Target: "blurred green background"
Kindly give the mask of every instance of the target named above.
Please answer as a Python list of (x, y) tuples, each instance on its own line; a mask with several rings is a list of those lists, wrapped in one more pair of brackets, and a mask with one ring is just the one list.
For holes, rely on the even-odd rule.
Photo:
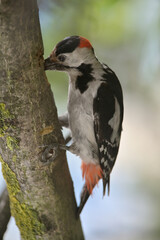
[[(115, 71), (119, 78), (123, 87), (125, 112), (121, 145), (117, 161), (111, 175), (111, 191), (109, 199), (107, 196), (102, 199), (102, 183), (94, 191), (93, 196), (88, 201), (81, 215), (82, 224), (86, 240), (156, 240), (160, 240), (160, 96), (160, 0), (154, 0), (64, 0), (53, 0), (47, 1), (39, 0), (40, 20), (44, 45), (44, 53), (46, 58), (57, 43), (67, 36), (76, 35), (80, 35), (89, 39), (93, 46), (96, 54), (99, 60), (106, 63)], [(47, 72), (48, 79), (51, 84), (59, 114), (66, 112), (68, 84), (68, 76), (63, 73), (57, 72)], [(67, 154), (70, 168), (74, 183), (76, 197), (78, 203), (82, 185), (83, 185), (80, 168), (81, 161), (73, 155)], [(5, 236), (5, 240), (13, 239), (13, 231), (15, 234), (15, 240), (20, 238), (14, 226), (12, 218), (8, 231)]]

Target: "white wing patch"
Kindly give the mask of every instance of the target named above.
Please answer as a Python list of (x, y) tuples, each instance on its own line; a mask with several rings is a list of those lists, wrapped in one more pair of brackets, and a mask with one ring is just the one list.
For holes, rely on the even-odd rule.
[(112, 143), (116, 140), (119, 140), (119, 137), (117, 133), (119, 128), (120, 120), (120, 107), (116, 97), (114, 97), (115, 99), (115, 112), (112, 118), (109, 120), (108, 125), (110, 125), (113, 130), (113, 132), (111, 136), (111, 139), (110, 139)]
[(101, 160), (101, 163), (104, 163), (105, 161), (105, 159), (103, 157)]
[(100, 152), (103, 152), (104, 150), (104, 145), (101, 145), (100, 150)]

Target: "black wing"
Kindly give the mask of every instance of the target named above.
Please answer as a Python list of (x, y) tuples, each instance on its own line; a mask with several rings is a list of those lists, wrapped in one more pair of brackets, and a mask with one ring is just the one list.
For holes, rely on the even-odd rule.
[(94, 100), (93, 106), (94, 120), (94, 130), (99, 152), (99, 162), (103, 172), (103, 194), (105, 194), (106, 185), (108, 182), (108, 194), (109, 192), (109, 187), (110, 173), (114, 165), (118, 152), (119, 146), (122, 127), (123, 113), (123, 99), (121, 87), (117, 77), (111, 69), (107, 68), (106, 70), (106, 74), (103, 75), (102, 82), (98, 90), (97, 95)]

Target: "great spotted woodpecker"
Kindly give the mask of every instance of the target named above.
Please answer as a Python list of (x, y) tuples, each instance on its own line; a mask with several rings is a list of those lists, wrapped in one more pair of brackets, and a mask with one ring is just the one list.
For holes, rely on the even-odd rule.
[(81, 195), (81, 201), (78, 210), (79, 215), (82, 209), (93, 189), (101, 178), (103, 181), (103, 195), (105, 195), (106, 184), (108, 184), (108, 192), (109, 194), (110, 174), (114, 165), (118, 152), (122, 128), (123, 114), (123, 97), (120, 83), (115, 73), (105, 64), (100, 63), (94, 54), (94, 50), (90, 42), (85, 38), (78, 36), (72, 36), (66, 38), (57, 44), (49, 57), (45, 61), (45, 70), (55, 70), (68, 72), (69, 78), (68, 109), (67, 113), (59, 118), (61, 125), (70, 128), (73, 142), (69, 147), (60, 145), (58, 146), (62, 149), (68, 150), (80, 157), (82, 161), (81, 169), (85, 182)]

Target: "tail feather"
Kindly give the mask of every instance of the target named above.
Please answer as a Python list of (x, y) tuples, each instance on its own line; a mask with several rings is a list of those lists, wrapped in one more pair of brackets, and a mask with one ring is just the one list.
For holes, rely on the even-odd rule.
[(102, 177), (103, 183), (103, 197), (105, 194), (106, 190), (106, 186), (108, 183), (108, 194), (109, 196), (110, 188), (110, 176), (104, 177), (103, 174), (101, 167), (99, 165), (91, 164), (87, 164), (82, 161), (82, 166), (81, 164), (82, 171), (82, 175), (84, 179), (85, 177), (85, 183), (82, 190), (81, 194), (81, 198), (79, 207), (77, 209), (77, 217), (79, 216), (83, 208), (89, 197), (92, 193), (93, 189), (98, 183), (98, 182)]
[(81, 194), (81, 199), (79, 207), (77, 209), (77, 216), (78, 218), (82, 210), (90, 195), (90, 193), (89, 192), (86, 184), (84, 184)]
[(107, 179), (105, 178), (103, 178), (103, 197), (105, 195), (106, 191), (106, 185), (108, 185), (108, 197), (110, 193), (110, 174)]

